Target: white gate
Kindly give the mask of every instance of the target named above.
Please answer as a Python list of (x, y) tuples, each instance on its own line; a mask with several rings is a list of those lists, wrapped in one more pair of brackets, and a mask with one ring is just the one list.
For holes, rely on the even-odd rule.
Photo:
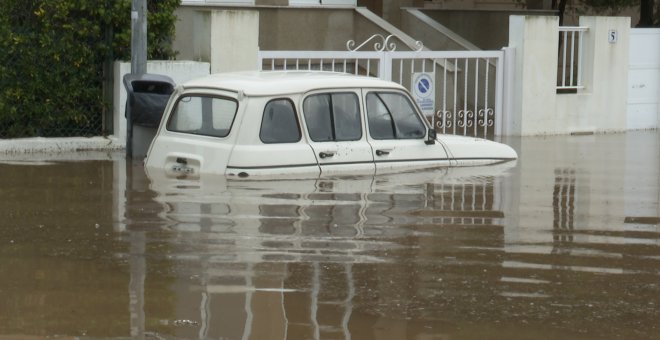
[(630, 38), (628, 93), (627, 122), (627, 129), (647, 129), (660, 128), (660, 29), (640, 28), (638, 29), (631, 29)]
[(377, 77), (399, 83), (409, 90), (429, 120), (436, 128), (438, 132), (482, 137), (492, 139), (501, 133), (502, 100), (504, 51), (394, 51), (395, 46), (388, 47), (387, 38), (381, 50), (371, 51), (259, 51), (259, 67), (263, 70), (321, 70), (347, 73)]

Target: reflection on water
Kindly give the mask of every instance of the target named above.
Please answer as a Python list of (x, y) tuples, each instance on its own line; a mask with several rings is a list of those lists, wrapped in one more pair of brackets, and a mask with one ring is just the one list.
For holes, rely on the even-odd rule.
[[(185, 301), (185, 313), (178, 302), (177, 319), (195, 320), (200, 326), (176, 330), (177, 336), (205, 338), (351, 338), (355, 332), (362, 333), (358, 338), (383, 338), (393, 331), (425, 335), (426, 329), (410, 325), (409, 319), (422, 318), (416, 323), (435, 328), (435, 302), (443, 296), (437, 288), (462, 277), (442, 279), (432, 268), (488, 265), (496, 266), (500, 260), (486, 257), (502, 246), (502, 200), (495, 191), (515, 163), (495, 167), (428, 171), (388, 176), (299, 180), (239, 181), (212, 178), (197, 180), (168, 179), (152, 173), (149, 187), (163, 208), (159, 215), (164, 222), (159, 231), (162, 238), (151, 236), (149, 242), (168, 250), (167, 263), (175, 264), (177, 274), (185, 278), (176, 294), (178, 300)], [(490, 284), (497, 283), (493, 278), (487, 278)]]
[(570, 247), (573, 240), (573, 236), (576, 200), (576, 178), (574, 169), (555, 169), (555, 183), (553, 193), (553, 211), (554, 215), (553, 222), (553, 238), (554, 242), (553, 253), (570, 252)]
[(386, 176), (289, 180), (166, 179), (157, 173), (145, 174), (139, 162), (126, 164), (121, 154), (97, 155), (86, 161), (11, 162), (0, 164), (2, 197), (0, 239), (0, 336), (113, 338), (282, 339), (374, 339), (618, 337), (625, 338), (652, 338), (660, 326), (660, 164), (658, 132), (621, 135), (512, 139), (521, 157), (518, 162), (489, 167), (432, 170)]

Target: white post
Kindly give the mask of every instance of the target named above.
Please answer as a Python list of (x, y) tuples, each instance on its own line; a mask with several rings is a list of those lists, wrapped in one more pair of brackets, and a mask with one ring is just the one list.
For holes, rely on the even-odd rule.
[(498, 128), (500, 129), (499, 136), (505, 136), (512, 135), (513, 125), (514, 120), (512, 116), (514, 108), (513, 99), (513, 94), (515, 74), (516, 53), (516, 49), (511, 47), (506, 47), (502, 49), (504, 53), (503, 60), (503, 74), (502, 79), (503, 83), (502, 88), (503, 95), (502, 96), (502, 102), (500, 114), (498, 118)]
[(382, 79), (389, 81), (392, 81), (392, 57), (390, 53), (386, 52), (381, 52), (382, 57), (381, 55), (379, 66), (379, 78)]
[(557, 52), (559, 36), (558, 18), (553, 16), (521, 16), (511, 15), (509, 22), (509, 47), (515, 48), (516, 55), (515, 59), (514, 76), (510, 116), (512, 120), (509, 125), (508, 135), (529, 135), (557, 133), (556, 98), (556, 82), (558, 62), (559, 58)]
[(502, 122), (504, 114), (503, 113), (504, 102), (503, 94), (504, 86), (505, 82), (504, 81), (505, 54), (503, 51), (499, 58), (497, 58), (496, 74), (495, 97), (495, 101), (494, 105), (495, 111), (494, 118), (495, 122), (494, 131), (495, 136), (497, 137), (502, 135), (503, 127), (503, 122)]
[(196, 36), (193, 45), (194, 57), (199, 60), (211, 62), (211, 73), (254, 70), (260, 69), (259, 60), (259, 11), (243, 9), (200, 11), (194, 24), (196, 31), (206, 33)]

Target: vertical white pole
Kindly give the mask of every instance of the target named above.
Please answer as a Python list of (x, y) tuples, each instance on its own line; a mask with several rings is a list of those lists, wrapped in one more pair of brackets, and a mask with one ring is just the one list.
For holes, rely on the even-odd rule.
[(577, 78), (578, 76), (577, 82), (577, 84), (580, 88), (583, 84), (582, 83), (582, 70), (583, 70), (582, 66), (583, 46), (583, 35), (584, 31), (580, 30), (579, 34), (578, 51), (578, 73)]
[(574, 81), (574, 75), (573, 77), (575, 66), (574, 68), (575, 56), (575, 31), (571, 31), (571, 50), (570, 57), (571, 55), (570, 77), (570, 81), (569, 85), (574, 87), (573, 79)]
[(467, 135), (467, 115), (468, 95), (468, 86), (469, 64), (469, 58), (465, 58), (464, 82), (463, 107), (463, 135)]
[(566, 78), (566, 62), (567, 50), (566, 52), (567, 46), (567, 33), (565, 30), (563, 33), (562, 31), (563, 43), (563, 52), (562, 71), (562, 75), (561, 73), (562, 81), (562, 87), (566, 86), (565, 82)]
[(381, 55), (381, 69), (379, 73), (380, 78), (388, 81), (392, 81), (392, 56), (387, 52), (382, 52)]
[[(432, 70), (433, 75), (433, 79), (435, 84), (434, 89), (435, 93), (433, 95), (436, 100), (437, 98), (437, 87), (438, 89), (437, 82), (436, 72), (437, 66), (436, 59), (432, 59), (433, 67), (433, 72)], [(436, 129), (435, 122), (436, 115), (437, 111), (437, 106), (434, 105), (434, 110), (431, 121), (431, 124), (434, 130)]]
[(147, 55), (147, 13), (146, 0), (132, 0), (131, 23), (131, 74), (142, 74), (146, 73)]
[[(505, 113), (508, 117), (508, 121), (511, 121), (510, 114), (511, 104), (510, 100), (505, 100), (504, 95), (510, 96), (512, 91), (509, 87), (505, 91), (505, 84), (509, 86), (512, 81), (513, 75), (513, 66), (515, 55), (515, 49), (505, 49), (497, 59), (495, 89), (494, 120), (494, 134), (496, 138), (503, 134), (504, 118)], [(511, 60), (506, 60), (508, 63), (506, 67), (507, 76), (511, 78), (505, 83), (505, 58)], [(505, 101), (509, 112), (504, 113)]]
[(457, 105), (457, 91), (458, 67), (458, 60), (456, 57), (453, 64), (454, 66), (454, 86), (453, 90), (454, 96), (453, 101), (454, 99), (453, 112), (453, 127), (454, 135), (456, 132), (456, 127)]
[[(474, 110), (473, 108), (474, 117), (473, 121), (474, 127), (474, 136), (477, 136), (478, 124), (478, 97), (479, 75), (479, 60), (481, 59), (475, 58), (475, 83), (474, 87), (475, 91), (474, 96)], [(488, 63), (488, 59), (484, 59), (487, 61)]]
[(445, 114), (447, 109), (446, 105), (447, 101), (447, 60), (445, 57), (443, 67), (443, 104), (442, 115), (443, 129), (443, 133), (447, 132), (446, 131), (446, 125), (447, 121), (446, 118), (446, 114)]
[[(489, 77), (490, 67), (490, 59), (487, 59), (487, 61), (485, 71), (485, 89), (484, 93), (485, 99), (484, 120), (484, 136), (487, 136), (488, 131), (488, 113), (489, 115), (488, 104)], [(497, 87), (496, 85), (496, 89), (497, 91)], [(497, 83), (497, 78), (496, 81)]]

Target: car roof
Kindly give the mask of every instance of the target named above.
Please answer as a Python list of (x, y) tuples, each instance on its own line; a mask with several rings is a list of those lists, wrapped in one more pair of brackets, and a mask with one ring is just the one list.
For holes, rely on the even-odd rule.
[(240, 72), (220, 73), (192, 80), (182, 85), (184, 89), (198, 88), (227, 90), (235, 92), (242, 91), (245, 95), (262, 96), (297, 93), (304, 93), (312, 90), (334, 88), (389, 88), (406, 90), (401, 85), (373, 77), (362, 76), (336, 72), (316, 71), (250, 71), (248, 72)]

